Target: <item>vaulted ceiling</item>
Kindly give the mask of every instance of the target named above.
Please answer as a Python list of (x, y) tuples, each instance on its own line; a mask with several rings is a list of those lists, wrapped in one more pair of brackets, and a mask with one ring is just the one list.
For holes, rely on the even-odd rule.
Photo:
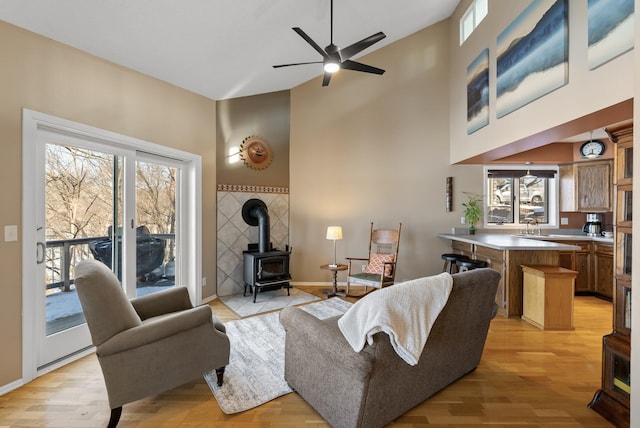
[[(323, 48), (330, 43), (330, 0), (59, 0), (3, 0), (0, 4), (0, 19), (102, 58), (216, 100), (238, 97), (289, 89), (322, 74), (321, 63), (276, 69), (272, 65), (319, 60), (320, 55), (291, 28), (300, 27)], [(387, 37), (364, 51), (360, 55), (369, 53), (451, 16), (460, 0), (334, 0), (334, 43), (342, 48), (382, 30)]]

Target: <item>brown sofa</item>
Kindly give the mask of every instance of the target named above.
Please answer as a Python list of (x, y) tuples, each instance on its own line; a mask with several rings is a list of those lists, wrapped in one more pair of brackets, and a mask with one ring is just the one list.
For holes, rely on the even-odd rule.
[(285, 379), (292, 388), (334, 427), (380, 427), (392, 421), (437, 392), (475, 369), (480, 362), (490, 322), (496, 311), (495, 296), (501, 274), (491, 269), (478, 269), (453, 275), (453, 287), (447, 303), (436, 319), (417, 365), (410, 366), (396, 354), (385, 332), (375, 334), (372, 346), (367, 344), (359, 354), (351, 348), (338, 327), (338, 317), (320, 320), (298, 308), (290, 307), (281, 311), (280, 320), (286, 331), (285, 360)]

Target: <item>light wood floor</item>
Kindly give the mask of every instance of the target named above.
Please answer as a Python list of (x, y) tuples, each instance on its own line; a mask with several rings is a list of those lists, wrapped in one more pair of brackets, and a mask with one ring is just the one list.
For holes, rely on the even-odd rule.
[[(592, 297), (575, 297), (575, 332), (543, 332), (520, 320), (496, 317), (492, 322), (483, 357), (477, 370), (434, 396), (395, 421), (392, 427), (465, 427), (485, 425), (540, 427), (606, 427), (611, 426), (587, 406), (601, 382), (601, 337), (611, 332), (611, 303)], [(109, 410), (101, 372), (95, 356), (91, 355), (32, 381), (27, 385), (0, 397), (0, 427), (105, 427), (109, 416)], [(119, 427), (177, 427), (182, 428), (205, 427), (321, 427), (328, 426), (319, 415), (294, 392), (255, 409), (236, 415), (226, 415), (222, 413), (204, 380), (197, 380), (165, 393), (125, 405)], [(217, 300), (210, 304), (221, 321), (237, 319), (233, 312)], [(319, 288), (304, 287), (306, 291), (322, 296)]]

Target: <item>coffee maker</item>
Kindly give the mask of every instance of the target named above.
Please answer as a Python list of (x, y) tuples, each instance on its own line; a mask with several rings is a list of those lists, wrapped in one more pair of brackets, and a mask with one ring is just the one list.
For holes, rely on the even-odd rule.
[(602, 222), (599, 214), (595, 213), (586, 213), (586, 222), (583, 227), (583, 232), (590, 236), (600, 236), (602, 229)]

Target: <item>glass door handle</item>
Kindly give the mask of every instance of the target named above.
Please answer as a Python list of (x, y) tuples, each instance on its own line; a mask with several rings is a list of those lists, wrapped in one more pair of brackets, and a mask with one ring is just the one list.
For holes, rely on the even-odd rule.
[(37, 249), (36, 254), (37, 252), (36, 262), (37, 264), (41, 264), (45, 262), (45, 253), (46, 247), (45, 243), (41, 242), (37, 242)]

